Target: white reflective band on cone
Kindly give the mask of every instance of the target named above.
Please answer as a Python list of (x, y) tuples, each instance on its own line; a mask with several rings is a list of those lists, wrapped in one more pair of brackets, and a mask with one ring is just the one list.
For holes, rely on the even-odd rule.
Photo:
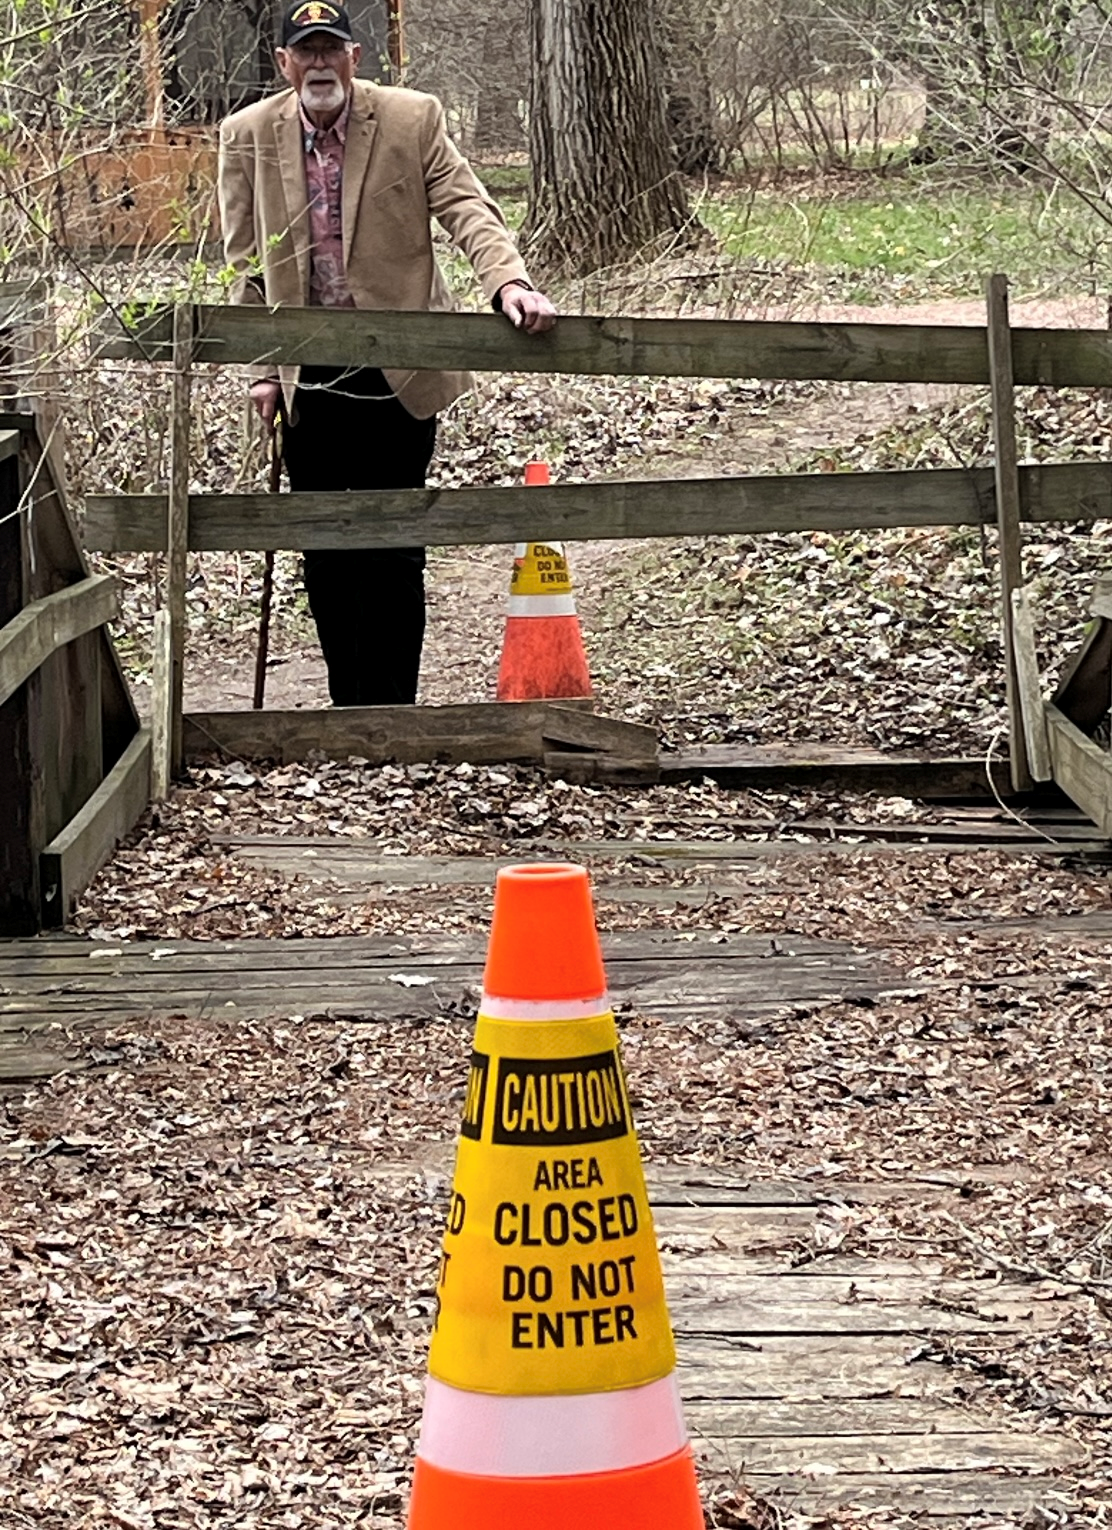
[(511, 617), (546, 617), (573, 616), (577, 614), (573, 594), (551, 595), (512, 595), (508, 597), (506, 614)]
[(501, 1020), (565, 1021), (600, 1018), (610, 1013), (611, 1007), (608, 993), (586, 1000), (547, 1000), (539, 1001), (501, 998), (492, 996), (483, 991), (478, 1013), (490, 1019)]
[(567, 1476), (615, 1471), (653, 1463), (673, 1455), (688, 1444), (675, 1373), (648, 1385), (603, 1393), (547, 1396), (498, 1396), (462, 1391), (429, 1376), (418, 1456), (441, 1470), (495, 1477)]

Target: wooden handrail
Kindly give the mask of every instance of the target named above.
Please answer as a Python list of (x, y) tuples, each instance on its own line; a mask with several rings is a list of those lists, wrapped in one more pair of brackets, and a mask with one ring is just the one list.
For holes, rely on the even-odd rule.
[[(493, 314), (392, 312), (198, 305), (194, 360), (222, 364), (265, 362), (459, 370), (763, 379), (987, 384), (990, 380), (986, 327), (565, 316), (547, 336), (525, 336)], [(1016, 385), (1112, 386), (1112, 333), (1105, 330), (1013, 329)], [(103, 321), (99, 354), (107, 358), (164, 361), (172, 359), (172, 308), (159, 306), (124, 333), (117, 319)]]
[(0, 705), (7, 701), (37, 670), (52, 653), (86, 633), (100, 627), (118, 615), (118, 598), (115, 579), (110, 574), (89, 577), (50, 596), (31, 603), (0, 630)]
[[(714, 535), (747, 535), (920, 526), (989, 525), (995, 520), (993, 470), (934, 469), (868, 473), (745, 476), (711, 479), (627, 481), (530, 487), (289, 494), (191, 495), (189, 501), (189, 547), (195, 551), (513, 544), (526, 533), (564, 541)], [(1027, 466), (1019, 470), (1021, 516), (1024, 520), (1081, 522), (1112, 518), (1112, 464), (1085, 462)], [(90, 496), (85, 504), (87, 546), (102, 552), (158, 551), (166, 548), (166, 501), (163, 495)]]

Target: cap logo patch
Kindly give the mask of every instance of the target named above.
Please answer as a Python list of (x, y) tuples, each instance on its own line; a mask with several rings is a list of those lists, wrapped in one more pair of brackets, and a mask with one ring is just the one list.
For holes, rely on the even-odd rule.
[(333, 24), (340, 20), (338, 9), (322, 0), (306, 0), (308, 1), (296, 9), (290, 19), (292, 26), (301, 28), (312, 25)]

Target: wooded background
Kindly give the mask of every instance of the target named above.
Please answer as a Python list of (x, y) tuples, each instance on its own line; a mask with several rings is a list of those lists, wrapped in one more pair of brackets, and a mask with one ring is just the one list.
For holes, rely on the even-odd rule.
[[(1107, 0), (926, 0), (908, 7), (889, 0), (569, 0), (406, 0), (403, 65), (400, 75), (388, 67), (387, 0), (353, 0), (354, 21), (365, 45), (363, 74), (394, 79), (441, 96), (460, 145), (483, 162), (530, 154), (537, 180), (527, 232), (545, 232), (544, 142), (562, 146), (545, 114), (544, 87), (558, 73), (576, 27), (591, 41), (595, 65), (619, 92), (643, 89), (637, 109), (601, 101), (588, 72), (560, 83), (574, 92), (572, 115), (589, 123), (596, 154), (614, 159), (622, 119), (634, 124), (655, 184), (673, 167), (688, 176), (783, 175), (938, 164), (1045, 178), (1104, 217), (1112, 178), (1107, 102), (1112, 71), (1112, 7)], [(0, 273), (55, 262), (60, 248), (133, 243), (139, 203), (158, 185), (164, 216), (150, 216), (146, 242), (197, 243), (211, 232), (211, 128), (225, 113), (277, 87), (271, 51), (282, 6), (274, 0), (2, 0), (0, 36)], [(685, 214), (672, 193), (670, 216), (681, 223)], [(602, 247), (593, 253), (602, 262), (619, 252)]]

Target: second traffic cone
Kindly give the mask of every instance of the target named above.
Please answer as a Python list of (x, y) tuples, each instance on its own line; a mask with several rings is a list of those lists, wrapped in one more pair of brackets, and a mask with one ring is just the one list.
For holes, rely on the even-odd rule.
[(556, 864), (509, 868), (498, 874), (492, 933), (472, 1057), (439, 1279), (424, 1414), (408, 1523), (409, 1530), (702, 1530), (704, 1523), (675, 1377), (675, 1357), (653, 1227), (596, 934), (587, 873), (580, 867)]
[[(590, 698), (592, 690), (567, 560), (562, 545), (536, 542), (516, 545), (507, 616), (496, 698), (501, 701)], [(546, 486), (550, 480), (547, 464), (537, 462), (526, 465), (525, 480), (527, 486)]]

